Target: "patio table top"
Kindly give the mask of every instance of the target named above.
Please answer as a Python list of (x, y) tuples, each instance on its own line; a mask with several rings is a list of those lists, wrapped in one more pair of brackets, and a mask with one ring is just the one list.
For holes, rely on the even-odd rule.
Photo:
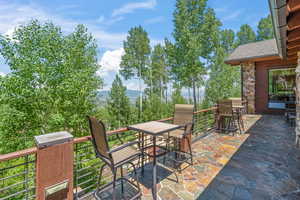
[(181, 126), (180, 125), (176, 125), (163, 122), (151, 121), (149, 122), (148, 122), (132, 125), (128, 126), (128, 129), (137, 131), (142, 132), (143, 132), (150, 135), (155, 136), (162, 134), (166, 132), (172, 131), (176, 129), (181, 128)]

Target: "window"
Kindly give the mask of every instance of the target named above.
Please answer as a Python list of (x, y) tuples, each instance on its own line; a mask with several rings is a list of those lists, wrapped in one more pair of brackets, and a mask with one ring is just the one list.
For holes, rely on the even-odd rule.
[(269, 100), (268, 107), (270, 108), (281, 109), (285, 109), (288, 103), (289, 104), (294, 104), (295, 102), (295, 95), (294, 91), (295, 83), (295, 68), (288, 68), (284, 69), (273, 69), (269, 70), (268, 75), (268, 79), (269, 83), (268, 84)]

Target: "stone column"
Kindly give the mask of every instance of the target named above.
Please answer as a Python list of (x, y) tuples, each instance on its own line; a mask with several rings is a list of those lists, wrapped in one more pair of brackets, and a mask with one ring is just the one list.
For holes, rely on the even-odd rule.
[(243, 82), (243, 93), (242, 95), (243, 99), (247, 100), (248, 105), (247, 110), (248, 114), (254, 114), (255, 112), (255, 63), (251, 62), (247, 62), (249, 63), (242, 63), (241, 66)]
[(296, 143), (297, 147), (300, 147), (299, 141), (300, 133), (300, 52), (298, 52), (298, 64), (296, 68), (296, 86), (295, 90), (296, 100), (296, 126), (295, 130), (296, 134)]

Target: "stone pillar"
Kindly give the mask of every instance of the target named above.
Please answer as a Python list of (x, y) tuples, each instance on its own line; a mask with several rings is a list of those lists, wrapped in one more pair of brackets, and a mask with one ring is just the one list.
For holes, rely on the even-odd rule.
[(249, 63), (242, 63), (241, 66), (243, 82), (243, 92), (242, 96), (244, 100), (247, 100), (248, 105), (247, 110), (248, 114), (254, 114), (255, 112), (255, 63), (251, 62), (247, 62)]
[(300, 143), (299, 139), (300, 135), (300, 52), (298, 52), (298, 64), (296, 68), (296, 86), (295, 90), (296, 100), (296, 126), (295, 130), (296, 134), (296, 143), (297, 147), (300, 147)]
[(73, 147), (73, 137), (70, 133), (66, 132), (58, 132), (37, 136), (35, 137), (37, 148), (38, 148), (36, 160), (36, 199), (41, 200), (73, 200), (73, 162), (74, 158)]

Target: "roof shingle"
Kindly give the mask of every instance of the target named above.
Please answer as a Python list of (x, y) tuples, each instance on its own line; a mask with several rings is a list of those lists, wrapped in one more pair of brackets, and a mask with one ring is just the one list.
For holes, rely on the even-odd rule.
[(232, 64), (230, 63), (245, 61), (260, 58), (272, 56), (279, 56), (276, 41), (275, 39), (272, 39), (268, 40), (250, 43), (238, 46), (229, 56), (225, 61), (225, 63), (227, 63)]

